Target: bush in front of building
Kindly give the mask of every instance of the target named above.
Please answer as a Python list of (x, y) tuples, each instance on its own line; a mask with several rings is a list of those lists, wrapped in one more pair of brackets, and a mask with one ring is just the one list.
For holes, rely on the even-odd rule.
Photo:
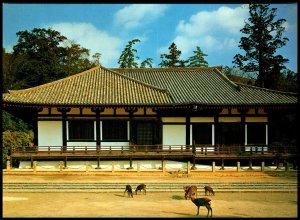
[(4, 169), (6, 168), (6, 164), (7, 156), (11, 155), (10, 154), (11, 149), (18, 147), (33, 146), (33, 143), (34, 135), (33, 131), (24, 132), (22, 131), (11, 131), (7, 130), (7, 131), (2, 132), (2, 169)]

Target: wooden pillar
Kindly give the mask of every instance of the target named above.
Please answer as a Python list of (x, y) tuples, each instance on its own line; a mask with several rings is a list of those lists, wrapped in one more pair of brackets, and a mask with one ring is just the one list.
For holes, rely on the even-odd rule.
[(58, 112), (61, 112), (62, 114), (62, 140), (63, 146), (67, 146), (67, 114), (65, 114), (71, 110), (70, 108), (57, 108)]
[(215, 161), (213, 161), (212, 164), (212, 172), (215, 172)]
[(224, 165), (224, 158), (221, 158), (221, 166), (220, 170), (225, 170)]
[(33, 161), (33, 166), (34, 174), (36, 172), (37, 168), (37, 161)]
[(101, 130), (100, 125), (100, 113), (104, 111), (106, 109), (103, 107), (94, 107), (90, 109), (92, 110), (91, 111), (96, 113), (96, 145), (99, 146), (101, 145), (101, 138), (100, 134)]
[(264, 172), (265, 166), (265, 162), (263, 160), (261, 163), (261, 172)]
[(31, 169), (33, 169), (33, 157), (30, 158), (31, 162)]
[(190, 161), (188, 161), (187, 164), (187, 175), (191, 174), (190, 173)]
[(189, 145), (191, 144), (190, 141), (190, 117), (186, 117), (186, 145), (188, 146), (187, 149), (189, 149)]
[(115, 172), (115, 169), (114, 162), (112, 162), (112, 172)]
[(193, 164), (191, 168), (192, 170), (196, 170), (197, 168), (195, 165), (195, 155), (193, 155), (192, 158), (192, 162)]
[(63, 169), (63, 161), (60, 161), (59, 165), (60, 171), (61, 173)]
[(64, 169), (68, 168), (67, 167), (67, 157), (64, 157)]
[(130, 161), (130, 166), (126, 169), (133, 169), (132, 164), (132, 157), (131, 156), (129, 157)]
[(138, 160), (137, 165), (137, 171), (139, 174), (140, 170), (140, 162)]
[(252, 165), (252, 157), (250, 157), (249, 160), (249, 166), (248, 170), (253, 170)]
[(237, 165), (237, 172), (241, 171), (240, 170), (240, 162), (238, 160)]
[(165, 164), (164, 157), (162, 157), (162, 167), (161, 165), (162, 169), (162, 172), (165, 172)]
[(101, 169), (100, 164), (100, 157), (97, 157), (97, 165), (96, 169)]

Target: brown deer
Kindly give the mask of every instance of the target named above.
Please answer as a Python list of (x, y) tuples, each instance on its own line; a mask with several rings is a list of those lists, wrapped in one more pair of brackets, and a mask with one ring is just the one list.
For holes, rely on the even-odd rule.
[(137, 196), (137, 191), (140, 191), (140, 193), (142, 189), (143, 190), (145, 195), (146, 193), (146, 185), (145, 184), (141, 184), (139, 185), (138, 185), (135, 191), (135, 192)]
[(124, 196), (126, 192), (128, 193), (128, 197), (132, 196), (130, 197), (134, 198), (133, 197), (132, 187), (130, 185), (126, 185), (125, 191), (124, 192)]
[(207, 209), (208, 210), (207, 217), (209, 216), (209, 212), (211, 212), (211, 216), (209, 217), (212, 217), (212, 213), (211, 202), (210, 204), (211, 200), (208, 198), (196, 198), (195, 196), (191, 196), (191, 200), (197, 207), (197, 215), (199, 215), (199, 212), (200, 206), (205, 206)]
[(187, 201), (187, 198), (191, 198), (192, 195), (196, 195), (197, 197), (197, 186), (193, 185), (191, 186), (187, 186), (183, 187), (183, 188), (185, 192), (185, 198)]
[(206, 196), (208, 191), (209, 195), (215, 195), (214, 191), (213, 190), (210, 186), (206, 186), (204, 187), (205, 191), (205, 194)]

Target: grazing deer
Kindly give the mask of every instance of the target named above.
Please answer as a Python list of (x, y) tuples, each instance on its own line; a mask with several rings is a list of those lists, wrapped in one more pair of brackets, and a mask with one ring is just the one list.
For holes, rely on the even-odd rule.
[(206, 196), (208, 191), (209, 195), (215, 195), (214, 191), (213, 190), (210, 186), (206, 186), (204, 187), (205, 191), (205, 194)]
[(140, 191), (140, 193), (142, 189), (143, 190), (145, 195), (146, 193), (146, 185), (145, 184), (141, 184), (139, 185), (138, 185), (135, 191), (135, 192), (137, 196), (137, 191)]
[(132, 196), (130, 197), (134, 198), (133, 197), (132, 187), (130, 185), (126, 185), (125, 191), (124, 192), (124, 196), (126, 192), (128, 193), (128, 197)]
[(187, 198), (191, 198), (192, 195), (196, 195), (197, 197), (197, 186), (191, 185), (193, 186), (187, 186), (183, 187), (183, 188), (185, 192), (185, 198), (187, 201)]

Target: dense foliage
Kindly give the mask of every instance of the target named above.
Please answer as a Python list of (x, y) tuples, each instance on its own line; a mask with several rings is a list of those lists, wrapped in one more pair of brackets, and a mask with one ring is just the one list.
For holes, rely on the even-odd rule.
[(160, 58), (162, 59), (161, 63), (159, 64), (162, 68), (183, 67), (184, 67), (186, 61), (180, 59), (181, 51), (177, 49), (177, 47), (175, 43), (173, 42), (168, 49), (169, 49), (169, 54), (161, 54)]
[(284, 19), (274, 20), (276, 16), (276, 8), (269, 9), (269, 4), (249, 4), (249, 10), (250, 16), (244, 27), (240, 31), (247, 36), (241, 37), (239, 48), (245, 51), (245, 55), (239, 54), (235, 55), (233, 63), (235, 64), (241, 69), (246, 72), (257, 75), (255, 85), (272, 89), (278, 89), (282, 70), (287, 68), (283, 65), (289, 61), (281, 55), (277, 54), (276, 53), (279, 48), (286, 45), (288, 38), (282, 36), (285, 30), (284, 23), (287, 21)]

